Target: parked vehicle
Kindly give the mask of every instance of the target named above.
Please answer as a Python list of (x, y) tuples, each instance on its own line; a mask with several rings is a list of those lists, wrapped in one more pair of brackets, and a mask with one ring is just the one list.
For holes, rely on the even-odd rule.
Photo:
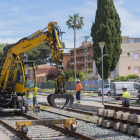
[[(103, 89), (103, 93), (106, 95), (111, 96), (111, 91), (110, 93), (111, 87), (111, 85), (109, 84), (105, 84), (107, 85), (104, 85)], [(102, 94), (102, 88), (101, 86), (98, 90), (98, 96), (101, 96)]]
[(130, 97), (134, 97), (138, 95), (138, 92), (140, 83), (134, 82), (129, 82), (123, 81), (125, 82), (112, 82), (111, 85), (111, 96), (112, 96), (117, 100), (121, 99), (123, 91), (122, 88), (123, 85), (127, 85), (127, 90), (130, 94)]

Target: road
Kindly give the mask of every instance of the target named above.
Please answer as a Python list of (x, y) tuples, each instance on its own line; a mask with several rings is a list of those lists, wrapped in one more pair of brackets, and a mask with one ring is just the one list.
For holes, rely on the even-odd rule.
[[(87, 97), (82, 97), (81, 95), (81, 102), (88, 102), (86, 101), (92, 102), (96, 102), (101, 103), (102, 101), (102, 97), (89, 97), (91, 96)], [(47, 102), (47, 96), (43, 96), (44, 93), (41, 94), (43, 95), (38, 95), (38, 101), (39, 103), (43, 102)], [(104, 96), (104, 101), (107, 102), (115, 102), (117, 101), (113, 98), (106, 96)], [(29, 104), (32, 104), (33, 102), (32, 95), (31, 93), (31, 98), (29, 100)], [(61, 102), (66, 100), (65, 99), (57, 99), (57, 102)], [(49, 93), (48, 93), (44, 95), (49, 95)], [(76, 104), (76, 99), (74, 101)]]

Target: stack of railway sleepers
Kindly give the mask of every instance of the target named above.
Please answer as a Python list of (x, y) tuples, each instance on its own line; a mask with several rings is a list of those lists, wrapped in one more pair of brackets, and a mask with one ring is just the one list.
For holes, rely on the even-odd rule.
[(116, 106), (104, 105), (104, 109), (99, 109), (97, 112), (97, 116), (98, 114), (99, 118), (97, 122), (97, 125), (107, 128), (114, 128), (112, 129), (118, 130), (122, 132), (127, 133), (134, 135), (140, 136), (140, 110), (138, 109), (128, 108), (120, 107)]

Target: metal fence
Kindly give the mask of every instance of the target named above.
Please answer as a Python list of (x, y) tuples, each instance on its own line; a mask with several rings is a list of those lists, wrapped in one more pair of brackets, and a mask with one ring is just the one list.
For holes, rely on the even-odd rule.
[(54, 89), (55, 87), (55, 81), (47, 81), (45, 82), (37, 82), (37, 87), (43, 89)]
[[(83, 81), (80, 81), (80, 83), (81, 83), (83, 88), (82, 91), (88, 90), (89, 91), (95, 91), (99, 89), (100, 86), (101, 88), (101, 81), (97, 80), (88, 80), (87, 82)], [(45, 82), (39, 82), (37, 83), (37, 87), (41, 88), (42, 89), (54, 89), (55, 87), (55, 81), (47, 81)], [(65, 82), (66, 86), (66, 90), (76, 90), (77, 81), (76, 83), (76, 81), (70, 82), (65, 81), (67, 82)], [(104, 83), (106, 83), (105, 81)], [(86, 86), (86, 90), (85, 88)]]
[[(66, 84), (66, 90), (76, 90), (76, 88), (77, 82), (75, 81), (71, 82), (65, 82)], [(80, 81), (81, 84), (83, 88), (82, 91), (86, 90), (85, 89), (85, 81)]]

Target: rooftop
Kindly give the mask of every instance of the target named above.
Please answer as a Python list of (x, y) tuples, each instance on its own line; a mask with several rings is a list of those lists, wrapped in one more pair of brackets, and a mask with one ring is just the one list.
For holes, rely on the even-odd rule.
[(41, 73), (43, 74), (38, 74), (37, 77), (42, 77), (46, 76), (46, 73)]

